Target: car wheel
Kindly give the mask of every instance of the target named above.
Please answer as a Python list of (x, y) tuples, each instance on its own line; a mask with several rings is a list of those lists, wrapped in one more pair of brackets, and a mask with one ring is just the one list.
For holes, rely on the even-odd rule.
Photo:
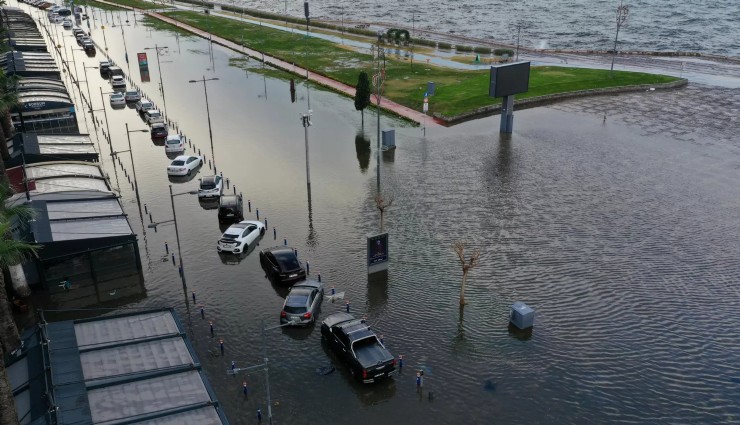
[(188, 176), (191, 175), (192, 170), (188, 170), (187, 174)]
[(265, 228), (262, 228), (260, 231), (260, 236), (264, 236), (265, 232)]

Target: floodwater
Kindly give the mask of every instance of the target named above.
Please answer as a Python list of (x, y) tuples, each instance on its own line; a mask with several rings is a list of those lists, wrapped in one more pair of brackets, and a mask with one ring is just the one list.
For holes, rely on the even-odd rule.
[[(740, 418), (740, 316), (738, 312), (740, 168), (738, 90), (693, 86), (678, 92), (650, 92), (576, 100), (548, 107), (516, 111), (512, 136), (499, 136), (497, 116), (449, 128), (422, 128), (382, 117), (382, 128), (396, 128), (397, 151), (381, 158), (382, 191), (395, 199), (386, 216), (391, 262), (388, 274), (368, 279), (365, 266), (364, 238), (378, 230), (379, 218), (373, 199), (376, 193), (375, 114), (365, 111), (365, 142), (359, 115), (350, 99), (313, 88), (310, 93), (313, 126), (309, 128), (312, 194), (306, 191), (304, 131), (298, 115), (307, 111), (307, 93), (299, 83), (297, 103), (290, 102), (288, 81), (255, 72), (261, 66), (253, 58), (244, 66), (229, 66), (238, 55), (199, 39), (141, 26), (106, 26), (104, 42), (99, 15), (91, 35), (126, 72), (124, 36), (133, 80), (161, 107), (155, 52), (145, 47), (168, 46), (161, 59), (167, 114), (251, 203), (253, 220), (257, 210), (270, 229), (258, 249), (287, 241), (327, 284), (345, 292), (353, 313), (368, 319), (394, 355), (405, 355), (405, 366), (400, 376), (373, 386), (353, 384), (345, 366), (320, 343), (319, 328), (269, 330), (266, 334), (272, 409), (276, 423), (308, 424), (443, 423), (728, 423)], [(255, 251), (245, 257), (219, 256), (214, 248), (220, 233), (215, 210), (202, 207), (193, 195), (174, 196), (187, 285), (186, 293), (163, 245), (176, 246), (174, 227), (145, 228), (122, 167), (131, 172), (127, 156), (120, 167), (101, 155), (139, 237), (147, 297), (125, 308), (173, 306), (186, 324), (205, 371), (232, 424), (253, 424), (258, 407), (267, 413), (264, 371), (253, 371), (236, 377), (225, 374), (233, 359), (240, 368), (259, 363), (263, 356), (261, 325), (276, 326), (285, 291), (265, 280)], [(190, 181), (169, 182), (165, 171), (170, 159), (143, 133), (130, 133), (141, 197), (155, 222), (172, 219), (168, 184), (177, 195), (197, 188), (197, 178), (214, 172), (207, 165)], [(125, 122), (131, 130), (147, 128), (132, 109), (114, 110), (95, 93), (109, 87), (93, 68), (87, 71), (95, 109), (106, 106), (115, 150), (127, 150)], [(480, 266), (470, 271), (464, 313), (458, 307), (461, 270), (450, 244), (461, 239), (482, 251)], [(532, 334), (510, 333), (506, 324), (510, 304), (523, 301), (538, 311)], [(220, 78), (207, 84), (214, 143), (211, 155), (203, 83), (187, 83), (199, 78)], [(141, 83), (134, 53), (147, 51), (152, 81)], [(103, 57), (102, 47), (95, 59), (75, 50), (76, 65), (96, 66)], [(345, 309), (343, 303), (324, 303), (320, 317)], [(415, 369), (426, 371), (423, 391), (415, 387)], [(337, 371), (325, 376), (316, 371), (331, 362)], [(251, 395), (242, 397), (242, 381), (247, 380)], [(218, 339), (224, 339), (225, 357), (218, 355)], [(215, 337), (209, 335), (208, 321), (213, 321)], [(99, 136), (103, 155), (109, 150)]]

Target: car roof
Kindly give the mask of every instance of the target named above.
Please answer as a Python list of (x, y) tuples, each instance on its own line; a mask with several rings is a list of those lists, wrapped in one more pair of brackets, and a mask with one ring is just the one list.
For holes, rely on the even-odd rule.
[(274, 254), (286, 252), (294, 252), (294, 248), (286, 246), (273, 246), (275, 247), (266, 248), (261, 251), (264, 252), (270, 252)]
[(161, 115), (161, 112), (159, 110), (155, 109), (151, 109), (146, 112), (146, 113), (150, 115), (152, 115), (156, 113), (160, 113)]
[(302, 288), (309, 289), (317, 289), (322, 287), (323, 283), (317, 281), (312, 279), (306, 279), (308, 280), (300, 281), (294, 285), (291, 289), (291, 291), (296, 288), (298, 289)]
[(132, 94), (130, 93), (137, 94), (138, 94), (138, 91), (136, 90), (128, 90), (127, 89), (126, 94)]
[(174, 160), (183, 160), (183, 161), (188, 159), (192, 157), (193, 158), (197, 158), (197, 157), (190, 155), (179, 155), (181, 156), (177, 156)]
[[(181, 139), (179, 135), (177, 134), (173, 134), (175, 135), (168, 135), (167, 140), (168, 141), (178, 139), (176, 140), (180, 140)], [(162, 127), (166, 125), (163, 123), (158, 123), (156, 124), (161, 124)]]
[(123, 96), (123, 93), (119, 92), (115, 92), (110, 94), (111, 97), (119, 97)]
[(215, 185), (215, 177), (217, 176), (206, 176), (201, 179), (202, 184), (203, 183), (214, 183)]

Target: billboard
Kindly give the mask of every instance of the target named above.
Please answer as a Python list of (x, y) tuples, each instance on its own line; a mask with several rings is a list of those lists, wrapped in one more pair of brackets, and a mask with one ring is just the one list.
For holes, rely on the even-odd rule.
[(530, 76), (530, 62), (517, 62), (502, 65), (491, 66), (490, 75), (489, 96), (494, 97), (502, 97), (527, 92)]
[(140, 68), (148, 68), (148, 61), (146, 53), (137, 53), (137, 57), (138, 63)]
[(388, 233), (383, 233), (381, 234), (373, 235), (367, 237), (367, 259), (368, 271), (371, 273), (375, 271), (383, 270), (387, 269), (387, 263), (389, 258), (388, 253)]

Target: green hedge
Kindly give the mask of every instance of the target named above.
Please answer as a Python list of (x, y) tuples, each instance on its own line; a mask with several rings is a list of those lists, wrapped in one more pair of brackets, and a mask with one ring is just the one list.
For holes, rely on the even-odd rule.
[(456, 45), (455, 47), (458, 52), (471, 52), (473, 51), (473, 47), (472, 46), (462, 45)]
[(418, 45), (422, 45), (427, 46), (436, 47), (437, 43), (436, 41), (424, 39), (414, 39), (414, 44)]
[(494, 55), (498, 56), (502, 56), (505, 54), (506, 54), (511, 57), (514, 55), (514, 51), (511, 49), (495, 49), (494, 51)]
[(439, 49), (443, 49), (450, 50), (452, 47), (453, 46), (449, 43), (443, 42), (438, 42), (437, 45)]
[(492, 48), (488, 47), (477, 46), (473, 48), (474, 52), (482, 54), (489, 54), (491, 53), (491, 49)]

